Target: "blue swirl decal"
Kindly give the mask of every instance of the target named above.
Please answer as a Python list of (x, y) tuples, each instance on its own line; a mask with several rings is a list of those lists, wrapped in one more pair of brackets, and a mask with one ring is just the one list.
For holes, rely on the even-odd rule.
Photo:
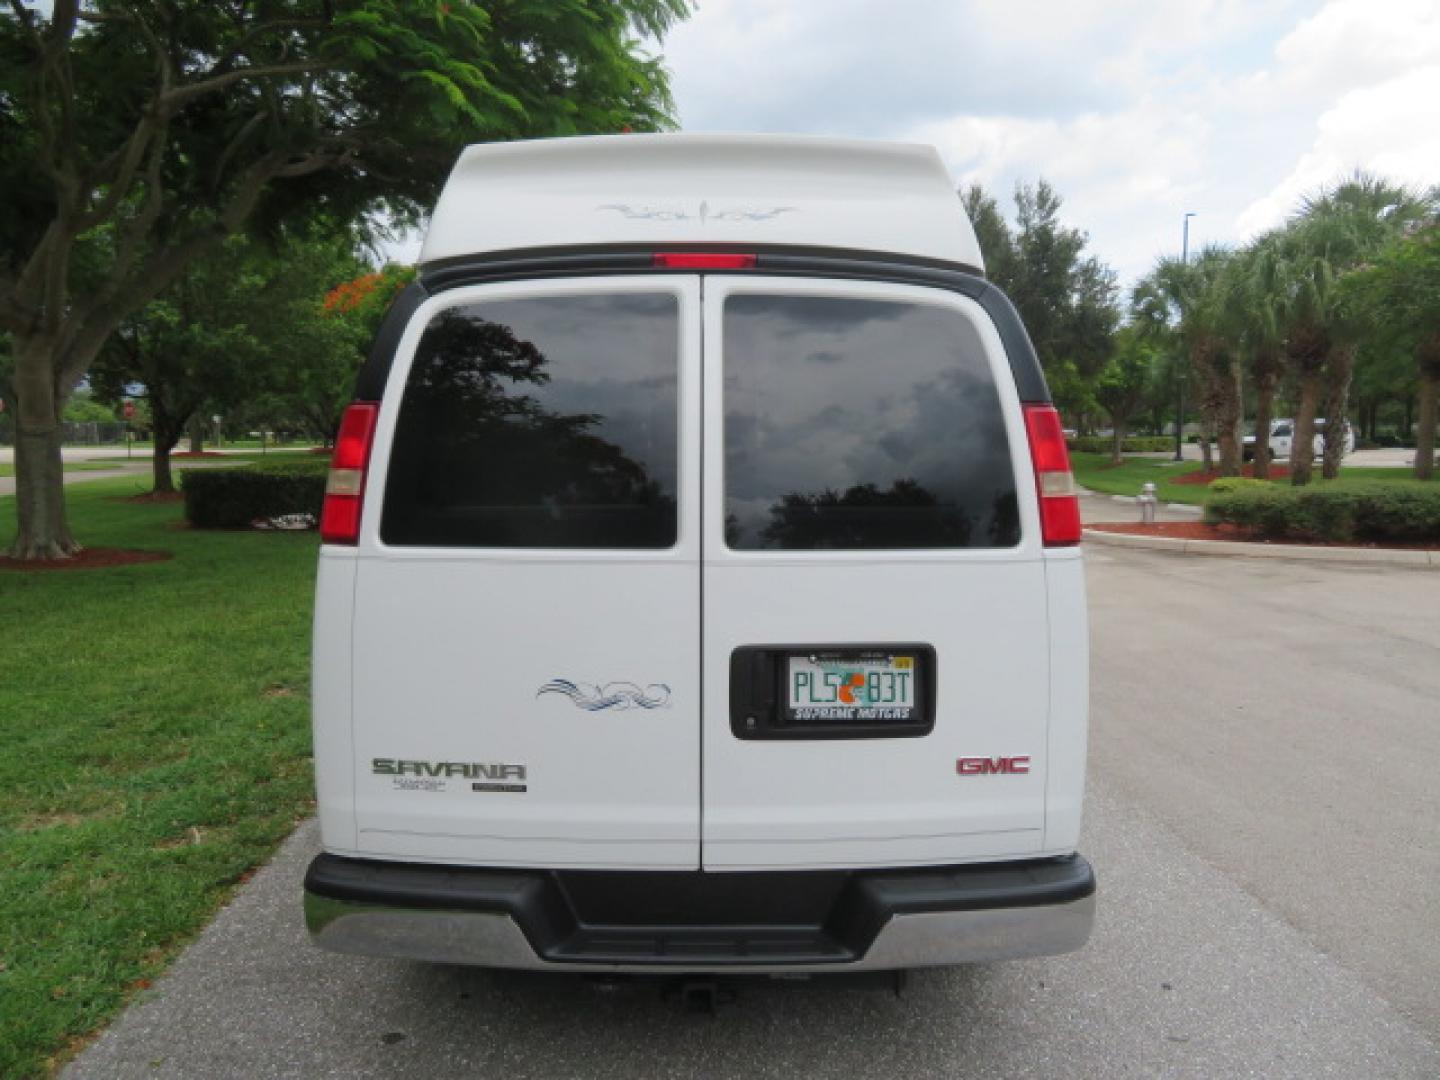
[(602, 686), (579, 683), (557, 678), (546, 683), (537, 691), (536, 698), (549, 692), (566, 696), (579, 708), (589, 711), (669, 708), (671, 691), (667, 684), (651, 683), (643, 688), (632, 682), (612, 682)]

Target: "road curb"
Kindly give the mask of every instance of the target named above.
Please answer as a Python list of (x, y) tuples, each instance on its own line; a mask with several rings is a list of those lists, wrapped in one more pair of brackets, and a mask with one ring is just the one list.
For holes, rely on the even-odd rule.
[(1114, 546), (1149, 549), (1184, 555), (1203, 556), (1227, 556), (1373, 565), (1377, 564), (1400, 565), (1422, 568), (1440, 569), (1440, 551), (1397, 549), (1346, 548), (1298, 545), (1268, 545), (1254, 542), (1196, 540), (1109, 532), (1086, 528), (1082, 532), (1086, 542)]

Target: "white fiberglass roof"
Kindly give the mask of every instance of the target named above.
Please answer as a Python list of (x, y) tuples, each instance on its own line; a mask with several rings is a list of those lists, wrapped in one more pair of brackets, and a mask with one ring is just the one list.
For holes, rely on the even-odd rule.
[(462, 152), (438, 201), (421, 255), (422, 264), (469, 255), (540, 249), (645, 244), (794, 245), (913, 256), (983, 268), (975, 234), (937, 152), (927, 145), (777, 135), (624, 134), (474, 145)]

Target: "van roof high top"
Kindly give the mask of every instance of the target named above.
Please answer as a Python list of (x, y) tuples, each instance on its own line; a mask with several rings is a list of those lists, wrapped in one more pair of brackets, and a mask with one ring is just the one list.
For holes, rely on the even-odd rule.
[(941, 159), (931, 146), (853, 140), (762, 135), (630, 134), (475, 145), (464, 150), (439, 198), (421, 255), (423, 265), (465, 256), (613, 246), (685, 244), (780, 246), (881, 253), (984, 269), (978, 243)]

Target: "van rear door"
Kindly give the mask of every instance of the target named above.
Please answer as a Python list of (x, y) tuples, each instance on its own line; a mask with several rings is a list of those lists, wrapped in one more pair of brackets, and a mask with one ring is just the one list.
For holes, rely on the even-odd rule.
[(1041, 850), (1044, 825), (1049, 672), (1046, 577), (1030, 457), (1016, 387), (994, 325), (976, 302), (939, 289), (876, 283), (709, 275), (705, 280), (703, 867), (710, 869), (890, 866), (1024, 856)]
[(699, 281), (693, 275), (521, 282), (455, 288), (427, 301), (413, 318), (399, 349), (378, 420), (357, 560), (353, 630), (353, 749), (357, 854), (420, 861), (544, 867), (697, 868), (699, 856)]

